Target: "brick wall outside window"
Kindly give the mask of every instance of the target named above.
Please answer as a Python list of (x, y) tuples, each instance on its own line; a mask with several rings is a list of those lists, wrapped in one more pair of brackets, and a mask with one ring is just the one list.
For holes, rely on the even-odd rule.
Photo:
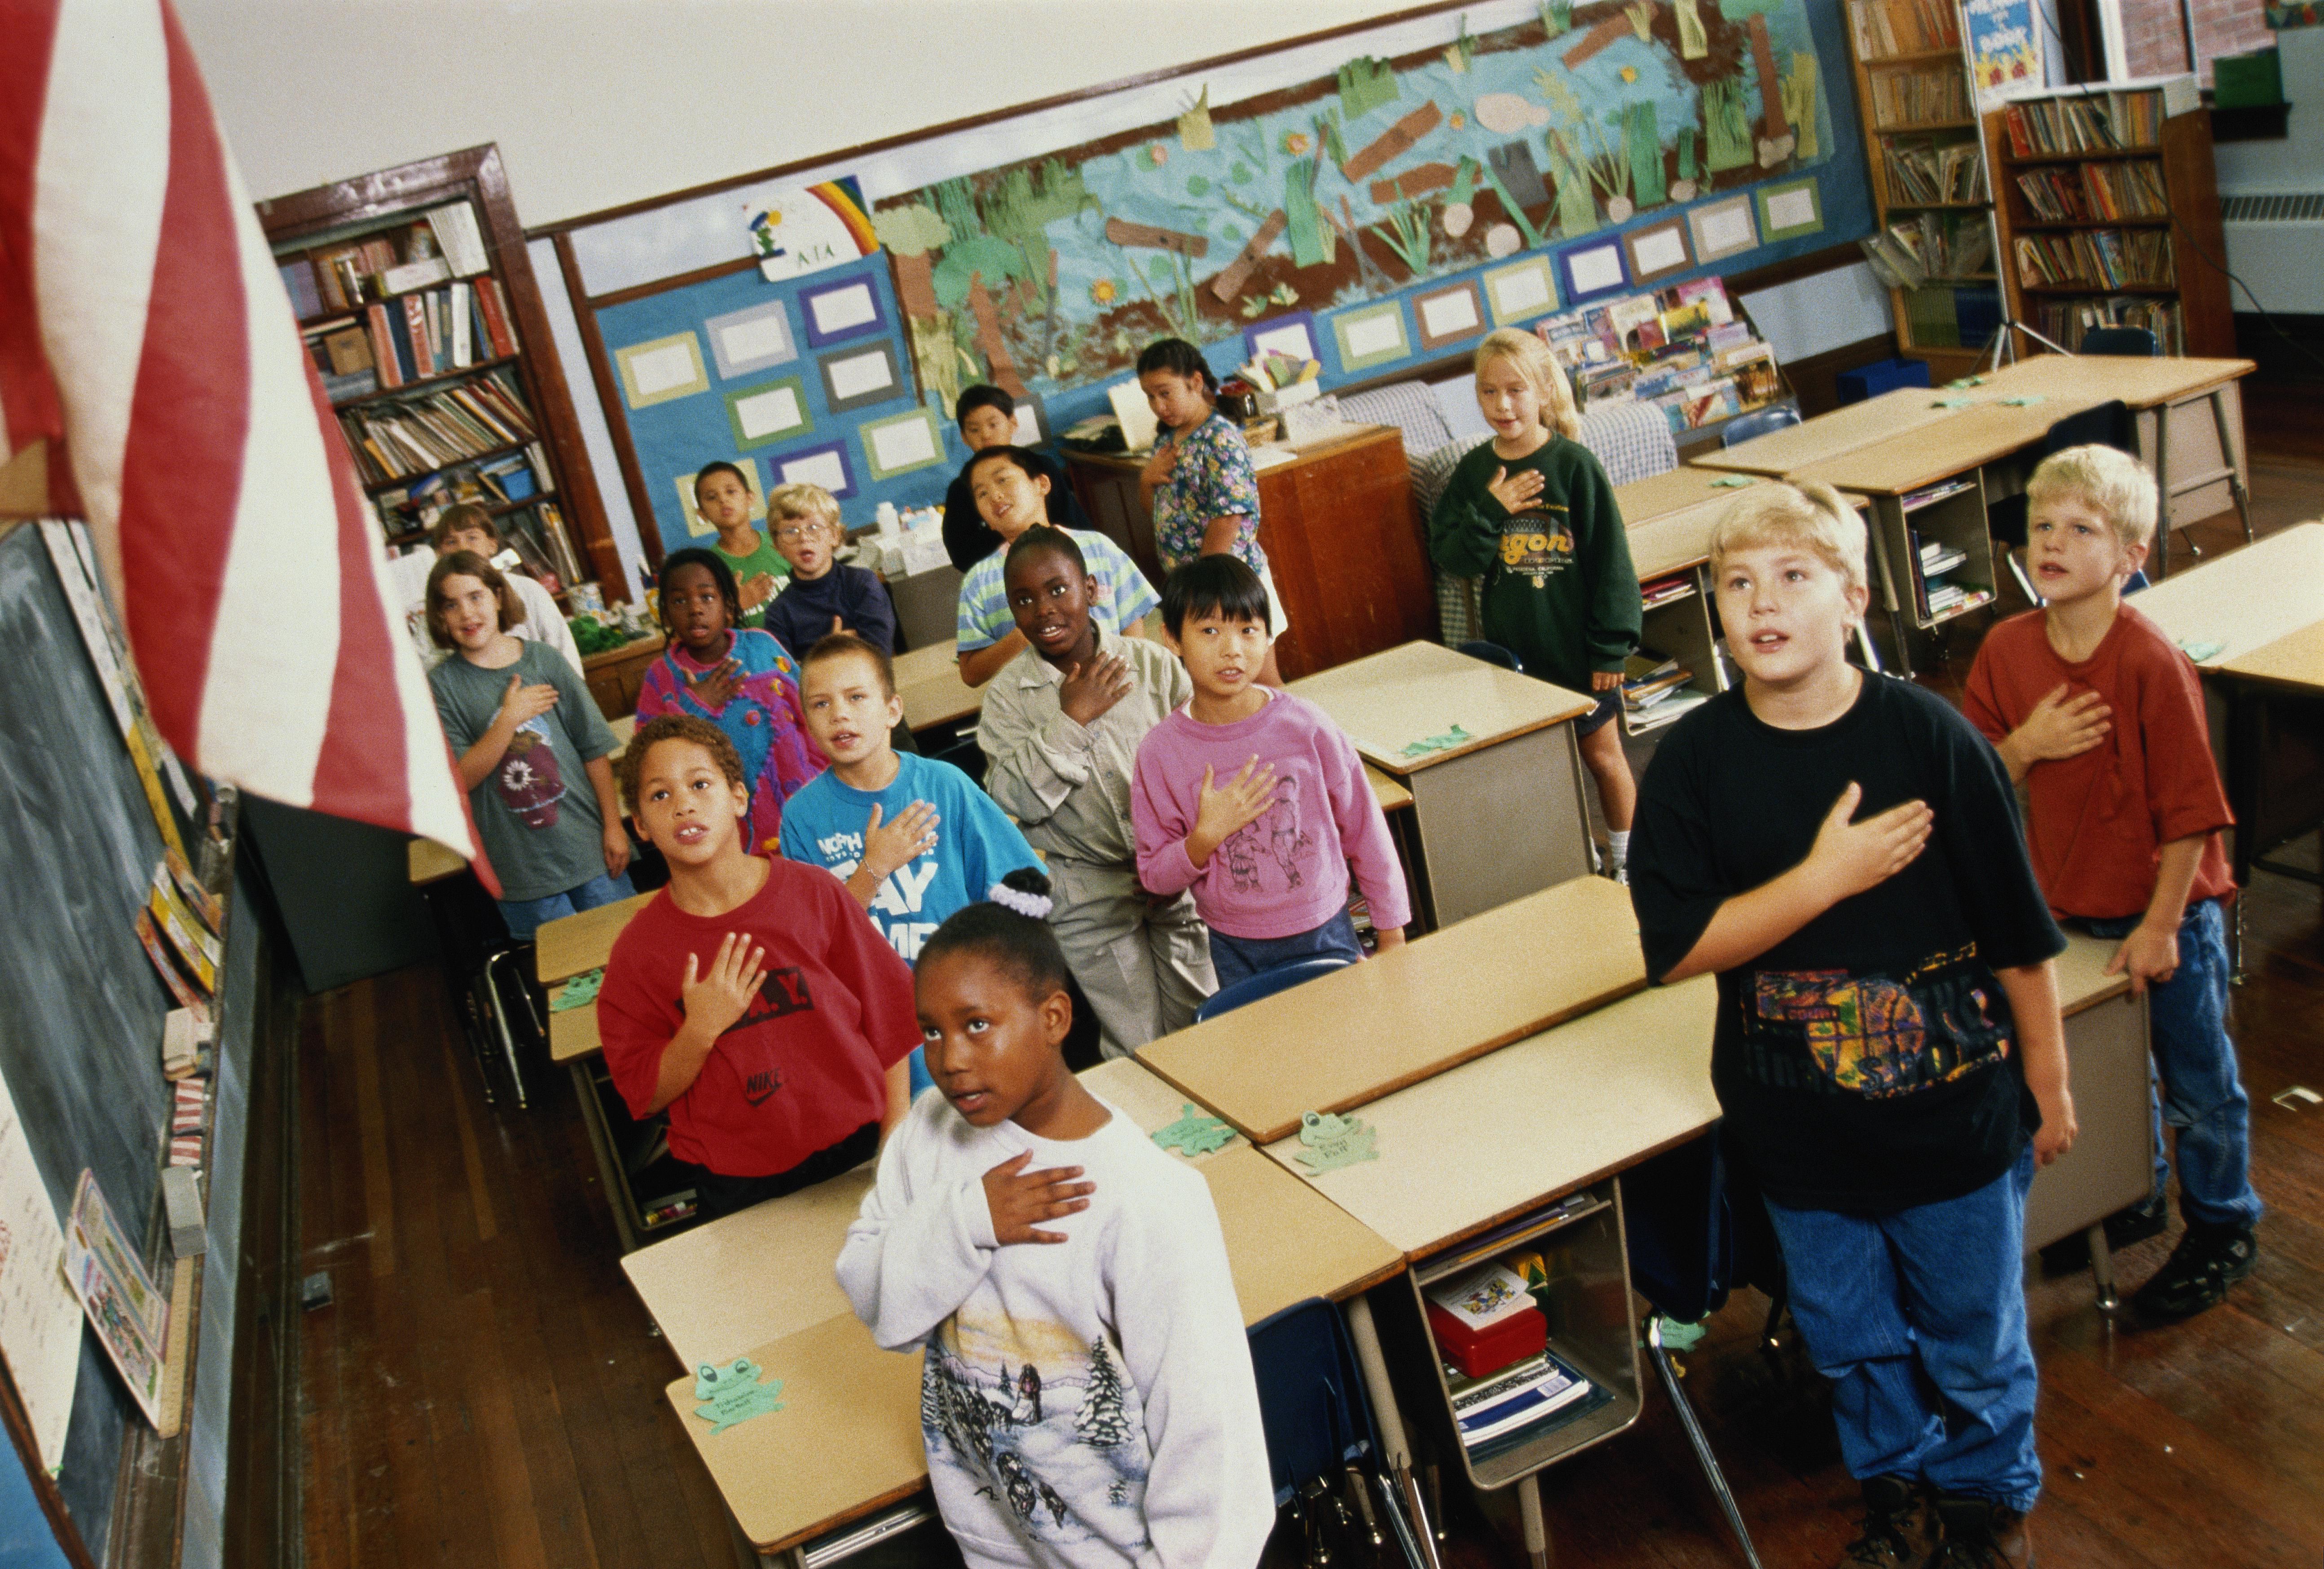
[[(2189, 69), (2180, 0), (2114, 0), (2130, 72), (2134, 77), (2172, 74)], [(2262, 0), (2193, 0), (2195, 42), (2204, 85), (2211, 80), (2209, 63), (2215, 57), (2237, 54), (2269, 45), (2273, 36), (2266, 27)]]

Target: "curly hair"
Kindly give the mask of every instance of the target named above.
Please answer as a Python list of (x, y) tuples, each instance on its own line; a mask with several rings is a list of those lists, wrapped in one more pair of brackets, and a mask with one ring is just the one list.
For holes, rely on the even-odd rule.
[(640, 725), (619, 758), (615, 772), (623, 809), (635, 817), (644, 763), (652, 748), (662, 742), (675, 740), (692, 743), (705, 749), (728, 782), (748, 789), (751, 783), (733, 742), (715, 725), (693, 715), (663, 715)]

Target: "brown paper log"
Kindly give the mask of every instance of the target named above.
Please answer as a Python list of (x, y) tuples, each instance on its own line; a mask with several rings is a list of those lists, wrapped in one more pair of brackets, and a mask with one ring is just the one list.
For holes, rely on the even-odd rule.
[(1156, 248), (1175, 252), (1195, 260), (1206, 255), (1209, 244), (1206, 237), (1109, 217), (1104, 230), (1107, 240), (1125, 247)]
[(1441, 162), (1431, 162), (1416, 166), (1389, 180), (1375, 181), (1370, 188), (1370, 198), (1377, 204), (1388, 204), (1401, 198), (1412, 198), (1452, 186), (1459, 171), (1452, 166)]
[(926, 254), (910, 255), (890, 253), (898, 295), (907, 317), (931, 320), (942, 315), (933, 287), (931, 258)]
[(1749, 17), (1748, 23), (1752, 50), (1759, 76), (1764, 112), (1764, 137), (1772, 141), (1791, 134), (1783, 105), (1782, 86), (1777, 71), (1770, 34), (1764, 14), (1755, 12)]
[(975, 344), (984, 355), (993, 382), (1014, 398), (1022, 399), (1029, 395), (1001, 336), (997, 309), (979, 273), (973, 273), (967, 301), (978, 324)]
[(1572, 70), (1633, 30), (1627, 14), (1617, 14), (1599, 23), (1562, 57), (1562, 62), (1568, 70)]
[(1210, 286), (1214, 297), (1222, 304), (1231, 304), (1239, 295), (1244, 282), (1260, 257), (1288, 226), (1285, 210), (1278, 208), (1270, 213), (1240, 254), (1237, 259), (1213, 279)]
[(1360, 181), (1414, 145), (1422, 137), (1433, 131), (1443, 120), (1441, 109), (1431, 100), (1406, 115), (1342, 166), (1342, 175), (1351, 182)]

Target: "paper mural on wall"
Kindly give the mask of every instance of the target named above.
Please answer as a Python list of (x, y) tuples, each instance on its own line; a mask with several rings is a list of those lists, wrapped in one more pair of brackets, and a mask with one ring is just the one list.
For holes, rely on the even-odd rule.
[(749, 229), (763, 277), (778, 281), (820, 271), (872, 254), (879, 245), (856, 181), (853, 177), (779, 193), (749, 217)]
[(1571, 6), (1550, 0), (1535, 20), (1398, 57), (1355, 59), (1329, 77), (1222, 106), (1204, 89), (1175, 118), (881, 199), (872, 221), (890, 258), (922, 390), (946, 401), (973, 381), (1047, 393), (1119, 376), (1149, 340), (1169, 335), (1205, 344), (1239, 337), (1251, 321), (1295, 309), (1323, 311), (1627, 221), (1633, 216), (1828, 162), (1836, 141), (1804, 0), (1646, 0)]
[(2040, 82), (2043, 77), (2042, 41), (2031, 0), (1962, 0), (1961, 7), (1976, 89), (1980, 96), (2015, 83)]

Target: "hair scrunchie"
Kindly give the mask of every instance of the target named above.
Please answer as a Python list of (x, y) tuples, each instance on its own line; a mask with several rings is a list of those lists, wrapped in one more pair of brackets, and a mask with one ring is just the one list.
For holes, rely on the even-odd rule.
[(1036, 920), (1045, 920), (1054, 907), (1054, 900), (1047, 895), (1018, 890), (1004, 883), (994, 883), (988, 893), (988, 899), (1017, 913)]

